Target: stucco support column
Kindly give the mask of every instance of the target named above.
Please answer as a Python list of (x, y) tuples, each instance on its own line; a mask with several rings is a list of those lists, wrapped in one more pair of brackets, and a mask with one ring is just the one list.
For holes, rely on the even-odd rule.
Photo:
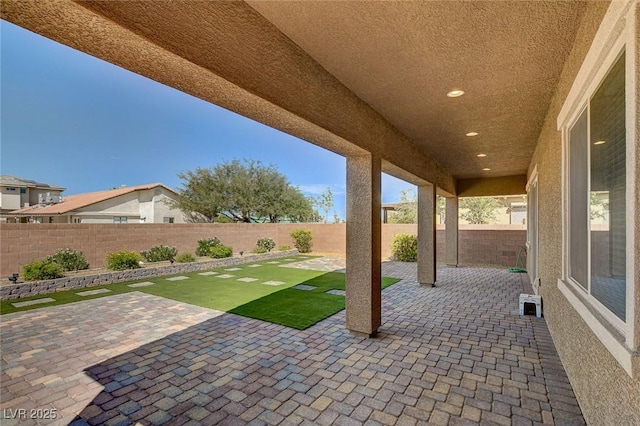
[(435, 220), (436, 200), (436, 196), (435, 185), (432, 184), (418, 185), (418, 263), (417, 267), (418, 283), (435, 286), (436, 278), (436, 224)]
[(346, 236), (346, 328), (353, 332), (374, 336), (381, 323), (381, 158), (367, 154), (347, 157)]
[(450, 266), (458, 266), (458, 231), (459, 227), (458, 218), (458, 203), (459, 199), (456, 197), (447, 197), (446, 200), (445, 227), (446, 226), (445, 236), (446, 240), (446, 264)]

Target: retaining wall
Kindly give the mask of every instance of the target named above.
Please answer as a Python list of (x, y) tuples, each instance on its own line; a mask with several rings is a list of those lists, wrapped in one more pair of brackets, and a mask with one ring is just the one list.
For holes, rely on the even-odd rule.
[(200, 262), (166, 264), (157, 266), (147, 266), (143, 268), (123, 271), (103, 271), (88, 275), (69, 276), (57, 279), (13, 284), (7, 284), (0, 286), (0, 300), (8, 300), (69, 290), (141, 279), (185, 273), (240, 264), (250, 262), (293, 256), (298, 254), (297, 249), (288, 251), (274, 252), (256, 255), (209, 260)]

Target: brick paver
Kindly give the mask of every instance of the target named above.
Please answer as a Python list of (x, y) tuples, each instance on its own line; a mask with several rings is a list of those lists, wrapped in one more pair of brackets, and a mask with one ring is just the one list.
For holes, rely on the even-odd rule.
[(2, 409), (56, 407), (64, 425), (78, 412), (77, 424), (256, 424), (381, 424), (385, 425), (438, 424), (581, 424), (585, 423), (543, 318), (517, 316), (518, 293), (525, 292), (524, 275), (488, 268), (440, 268), (437, 288), (416, 284), (416, 264), (385, 262), (383, 274), (404, 279), (383, 292), (383, 323), (377, 338), (370, 339), (352, 335), (344, 329), (344, 311), (302, 332), (229, 314), (222, 314), (153, 296), (134, 293), (2, 316)]

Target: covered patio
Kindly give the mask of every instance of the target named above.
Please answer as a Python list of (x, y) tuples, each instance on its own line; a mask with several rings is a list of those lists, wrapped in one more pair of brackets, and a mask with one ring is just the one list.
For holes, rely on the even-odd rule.
[[(569, 387), (551, 347), (544, 321), (514, 316), (516, 295), (524, 290), (519, 277), (492, 270), (438, 269), (436, 265), (435, 194), (446, 196), (446, 264), (458, 265), (458, 197), (528, 194), (527, 268), (535, 292), (543, 297), (545, 318), (588, 422), (595, 424), (634, 423), (640, 416), (640, 214), (640, 60), (640, 5), (638, 0), (596, 1), (263, 2), (27, 1), (2, 1), (2, 19), (345, 156), (347, 204), (346, 233), (346, 313), (293, 338), (270, 329), (266, 339), (255, 334), (257, 324), (225, 315), (190, 329), (166, 350), (179, 357), (191, 350), (206, 350), (192, 334), (215, 340), (224, 327), (229, 331), (222, 346), (250, 345), (253, 350), (273, 338), (286, 354), (266, 366), (259, 366), (247, 377), (269, 383), (245, 384), (267, 389), (268, 399), (279, 394), (274, 366), (305, 365), (294, 373), (305, 390), (290, 404), (257, 405), (260, 395), (227, 387), (234, 379), (211, 391), (228, 399), (237, 412), (245, 400), (274, 423), (291, 414), (309, 420), (342, 409), (341, 395), (373, 383), (380, 388), (364, 391), (358, 409), (373, 397), (367, 419), (390, 423), (423, 409), (420, 418), (445, 423), (450, 418), (487, 421), (571, 419), (579, 414), (571, 393), (550, 391)], [(381, 175), (383, 171), (418, 186), (418, 263), (409, 280), (381, 294)], [(601, 271), (590, 268), (603, 257), (591, 243), (597, 233), (590, 221), (590, 197), (596, 192), (609, 195), (608, 260)], [(339, 374), (338, 385), (314, 408), (314, 388), (334, 379)], [(602, 277), (616, 279), (616, 302), (612, 305), (598, 287)], [(297, 376), (317, 362), (326, 376)], [(422, 380), (419, 395), (410, 392), (411, 381)], [(203, 415), (227, 415), (212, 406)], [(356, 411), (343, 408), (351, 420), (357, 419)], [(418, 407), (421, 397), (434, 403)]]
[[(584, 424), (582, 415), (543, 319), (518, 315), (518, 294), (528, 289), (526, 276), (492, 268), (440, 268), (438, 288), (417, 285), (416, 264), (385, 262), (382, 267), (384, 275), (402, 277), (403, 281), (383, 291), (384, 320), (376, 339), (355, 336), (344, 329), (345, 311), (303, 331), (192, 306), (149, 295), (137, 293), (2, 316), (3, 382), (3, 409), (55, 408), (58, 414), (55, 424), (255, 424), (381, 424), (385, 425), (436, 424)], [(2, 424), (18, 424), (5, 419)]]

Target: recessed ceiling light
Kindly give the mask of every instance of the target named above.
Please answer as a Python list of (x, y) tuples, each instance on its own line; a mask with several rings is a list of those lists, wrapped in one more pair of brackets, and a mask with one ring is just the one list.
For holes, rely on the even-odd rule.
[(488, 155), (484, 154), (477, 154), (477, 157), (485, 157)]
[(489, 171), (492, 169), (488, 168), (484, 168), (481, 170), (485, 171)]
[(470, 133), (466, 133), (466, 136), (470, 137), (477, 136), (478, 134), (478, 132), (468, 132)]
[(465, 93), (463, 90), (455, 89), (457, 90), (453, 90), (447, 93), (447, 96), (453, 98), (461, 96)]
[(595, 142), (594, 141), (594, 145), (601, 145), (606, 143), (606, 141), (604, 140), (600, 140)]

